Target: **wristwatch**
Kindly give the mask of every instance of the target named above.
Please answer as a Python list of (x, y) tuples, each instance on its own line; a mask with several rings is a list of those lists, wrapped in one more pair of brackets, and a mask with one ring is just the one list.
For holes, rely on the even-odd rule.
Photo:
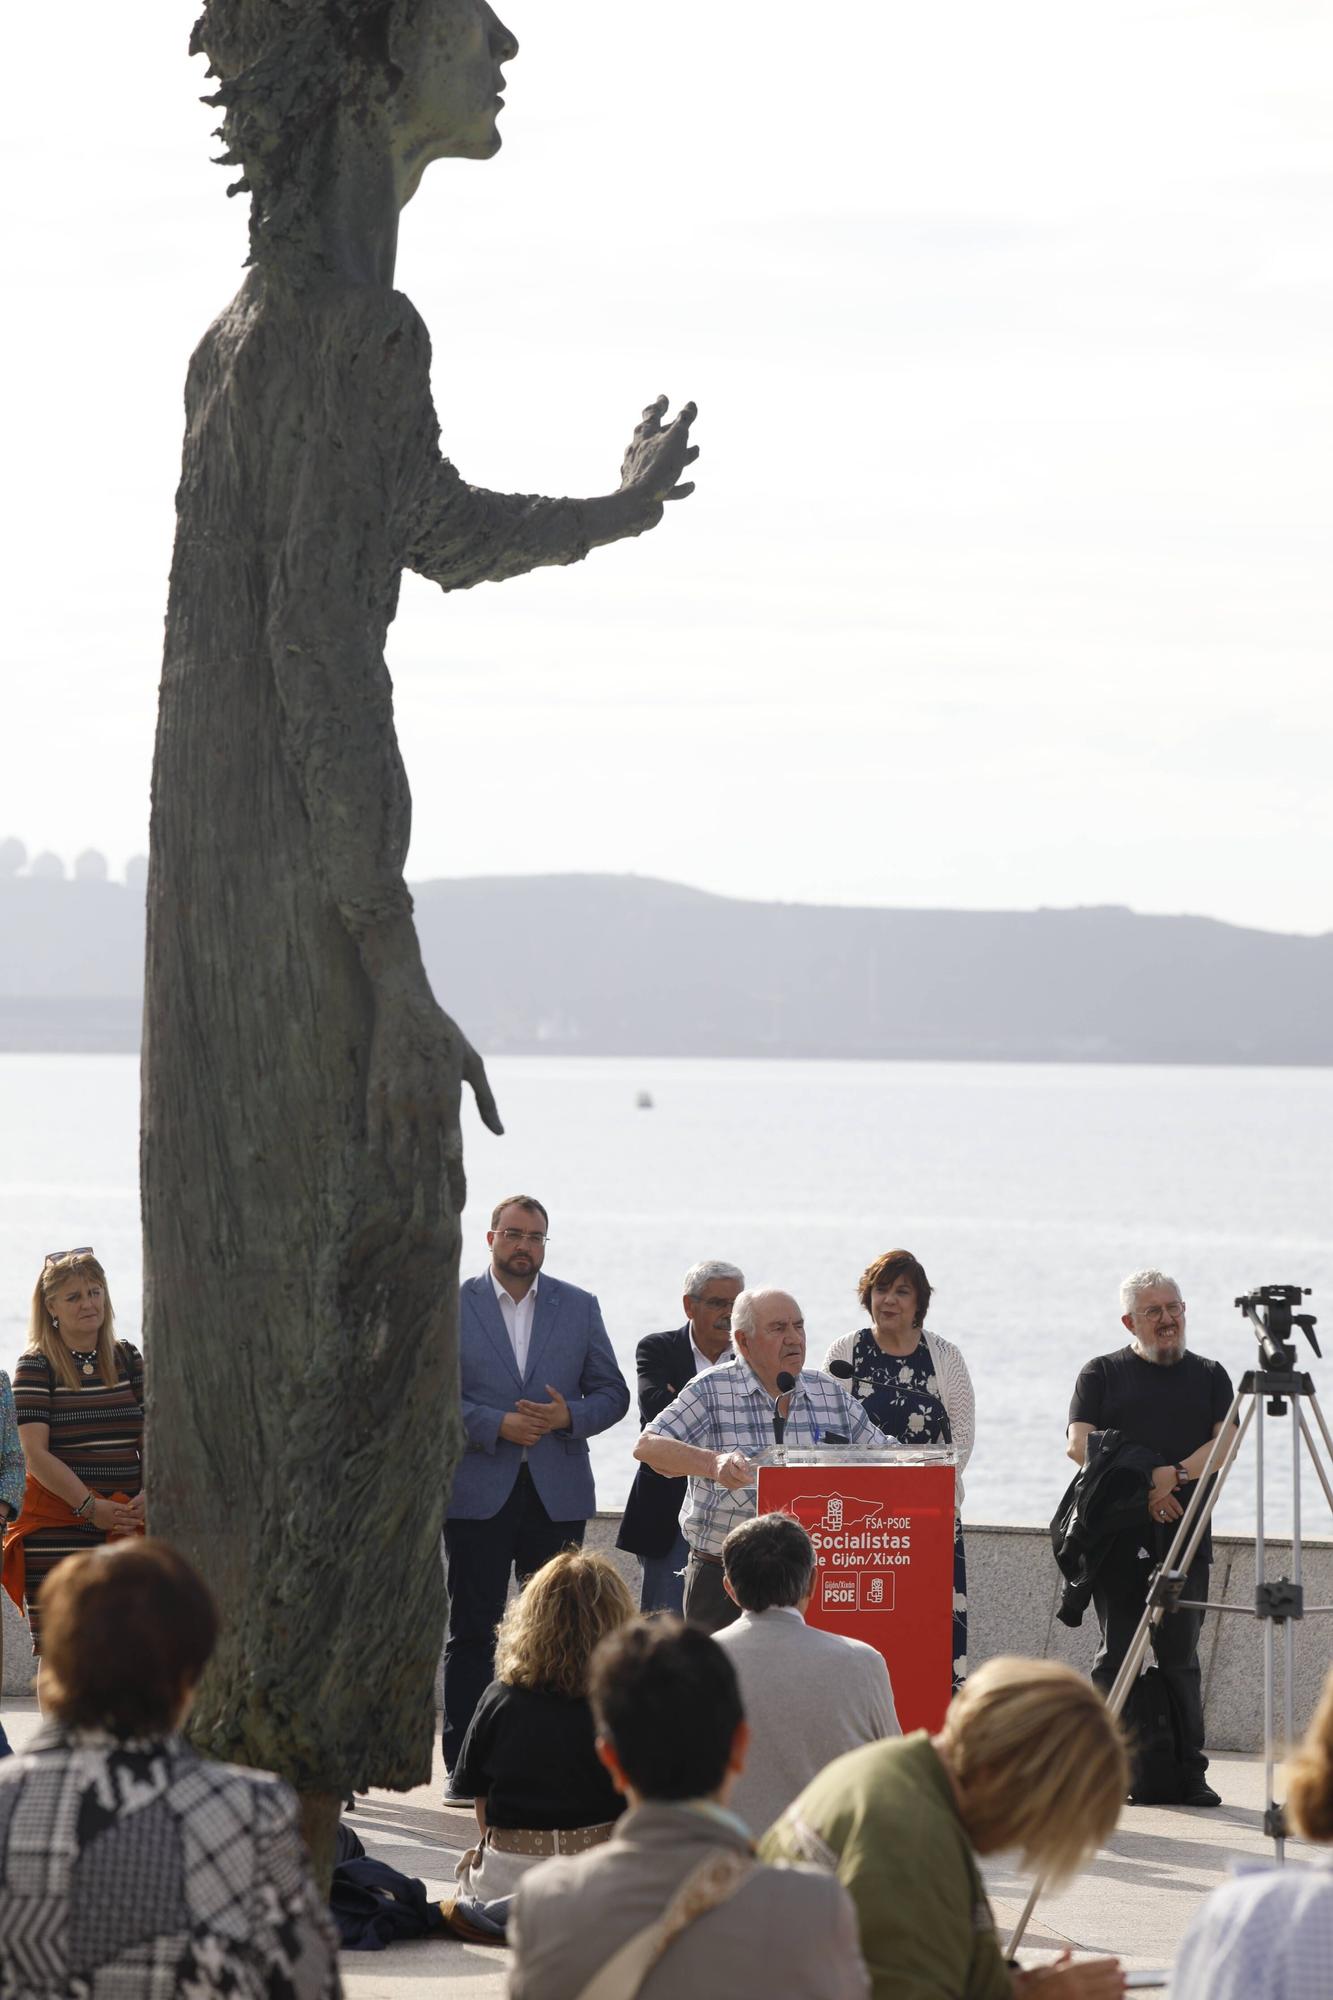
[(1178, 1480), (1181, 1485), (1190, 1483), (1193, 1476), (1187, 1470), (1183, 1464), (1177, 1463), (1174, 1468), (1178, 1476)]

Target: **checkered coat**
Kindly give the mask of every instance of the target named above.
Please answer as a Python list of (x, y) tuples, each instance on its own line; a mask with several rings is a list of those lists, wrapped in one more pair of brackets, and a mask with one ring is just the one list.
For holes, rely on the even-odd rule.
[(335, 1933), (313, 1883), (298, 1831), (296, 1798), (285, 1784), (268, 1774), (207, 1762), (175, 1736), (153, 1741), (123, 1741), (103, 1732), (47, 1725), (24, 1754), (0, 1761), (0, 1993), (8, 2000), (291, 2000), (339, 2000)]
[(10, 1377), (6, 1371), (0, 1369), (0, 1503), (5, 1503), (12, 1514), (16, 1516), (21, 1509), (26, 1485), (26, 1463), (18, 1432), (16, 1411)]

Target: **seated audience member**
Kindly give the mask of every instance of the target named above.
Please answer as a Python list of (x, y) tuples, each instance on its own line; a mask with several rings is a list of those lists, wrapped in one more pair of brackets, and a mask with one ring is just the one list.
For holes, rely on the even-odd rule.
[(599, 1754), (630, 1806), (610, 1841), (591, 1855), (545, 1863), (522, 1877), (510, 1917), (510, 2000), (626, 2000), (743, 2000), (866, 2000), (869, 1988), (857, 1940), (855, 1915), (845, 1892), (826, 1870), (776, 1869), (756, 1862), (746, 1829), (727, 1807), (731, 1784), (744, 1765), (747, 1735), (735, 1673), (719, 1645), (698, 1628), (668, 1617), (634, 1623), (602, 1643), (593, 1660), (591, 1688)]
[(574, 1548), (557, 1555), (534, 1574), (508, 1608), (497, 1633), (496, 1678), (482, 1695), (463, 1741), (453, 1782), (474, 1799), (481, 1841), (463, 1857), (456, 1872), (463, 1892), (487, 1901), (510, 1894), (520, 1875), (540, 1857), (579, 1853), (608, 1839), (624, 1804), (596, 1753), (588, 1689), (588, 1667), (595, 1645), (634, 1616), (634, 1604), (627, 1586), (607, 1558)]
[(44, 1581), (43, 1699), (49, 1719), (26, 1751), (0, 1763), (0, 1993), (28, 1999), (155, 2000), (180, 1995), (270, 1996), (272, 2000), (332, 2000), (341, 1993), (333, 1928), (310, 1877), (293, 1792), (275, 1776), (202, 1759), (178, 1735), (216, 1636), (216, 1611), (205, 1585), (181, 1556), (160, 1541), (123, 1540), (66, 1558)]
[(759, 1851), (770, 1861), (815, 1860), (834, 1868), (855, 1902), (875, 2000), (1002, 2000), (1034, 1991), (1058, 2000), (1110, 2000), (1125, 1990), (1117, 1959), (1059, 1963), (1027, 1973), (1010, 1973), (997, 1940), (976, 1856), (1016, 1849), (1025, 1866), (1058, 1882), (1069, 1879), (1113, 1831), (1129, 1781), (1122, 1735), (1098, 1691), (1082, 1676), (1056, 1662), (1003, 1658), (990, 1661), (972, 1675), (954, 1698), (938, 1736), (921, 1733), (850, 1752), (816, 1776), (764, 1838)]
[(723, 1546), (724, 1586), (741, 1610), (741, 1618), (715, 1635), (738, 1674), (750, 1745), (745, 1768), (731, 1794), (731, 1806), (756, 1833), (762, 1833), (820, 1770), (834, 1759), (865, 1744), (900, 1734), (888, 1671), (881, 1655), (868, 1644), (806, 1625), (804, 1614), (818, 1577), (814, 1545), (803, 1526), (789, 1514), (769, 1513), (734, 1527)]
[[(1306, 1868), (1288, 1859), (1284, 1867), (1249, 1865), (1203, 1900), (1182, 1941), (1171, 1984), (1172, 2000), (1325, 2000), (1333, 1985), (1333, 1854)], [(1333, 1671), (1300, 1749), (1288, 1767), (1287, 1813), (1295, 1831), (1313, 1842), (1333, 1843)]]

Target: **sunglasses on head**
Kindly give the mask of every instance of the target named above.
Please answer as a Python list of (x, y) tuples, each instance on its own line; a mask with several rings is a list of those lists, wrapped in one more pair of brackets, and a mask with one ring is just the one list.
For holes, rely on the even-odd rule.
[(93, 1246), (87, 1245), (64, 1250), (53, 1251), (46, 1254), (44, 1261), (44, 1268), (69, 1258), (94, 1255)]

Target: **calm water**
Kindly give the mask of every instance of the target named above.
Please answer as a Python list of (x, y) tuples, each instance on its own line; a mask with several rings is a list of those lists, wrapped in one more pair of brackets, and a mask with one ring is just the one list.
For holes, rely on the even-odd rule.
[[(859, 1322), (854, 1281), (873, 1254), (904, 1243), (921, 1257), (937, 1289), (931, 1324), (965, 1346), (977, 1389), (978, 1441), (966, 1482), (972, 1520), (1045, 1521), (1067, 1480), (1062, 1435), (1073, 1379), (1086, 1356), (1121, 1344), (1116, 1288), (1124, 1271), (1152, 1263), (1177, 1273), (1190, 1307), (1190, 1340), (1238, 1373), (1256, 1350), (1232, 1297), (1263, 1282), (1307, 1283), (1333, 1349), (1333, 1071), (903, 1063), (822, 1063), (505, 1058), (490, 1065), (508, 1134), (498, 1141), (469, 1118), (466, 1273), (482, 1269), (491, 1201), (515, 1188), (537, 1193), (551, 1208), (550, 1270), (596, 1291), (628, 1379), (639, 1334), (679, 1323), (680, 1275), (698, 1256), (721, 1256), (795, 1291), (805, 1309), (813, 1354)], [(22, 1343), (32, 1285), (45, 1250), (92, 1241), (107, 1265), (122, 1332), (137, 1337), (142, 1303), (136, 1162), (137, 1063), (132, 1057), (0, 1056), (0, 1365), (10, 1366)], [(624, 1499), (636, 1426), (631, 1419), (593, 1443), (602, 1505)], [(1253, 1519), (1253, 1471), (1246, 1460), (1218, 1519), (1242, 1531)], [(1306, 1530), (1333, 1533), (1311, 1476), (1306, 1483)], [(1313, 1364), (1333, 1422), (1333, 1369)], [(636, 1109), (638, 1090), (652, 1092), (654, 1109)], [(1287, 1517), (1285, 1480), (1273, 1524)]]

